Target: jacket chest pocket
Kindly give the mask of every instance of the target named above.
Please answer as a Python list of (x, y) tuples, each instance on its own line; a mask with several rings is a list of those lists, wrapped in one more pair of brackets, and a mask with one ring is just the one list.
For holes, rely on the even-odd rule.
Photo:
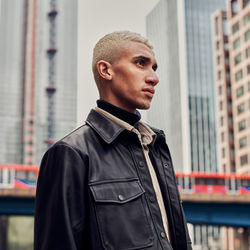
[(153, 235), (145, 210), (145, 204), (143, 204), (143, 194), (145, 191), (138, 180), (133, 180), (131, 181), (121, 181), (97, 184), (91, 184), (90, 187), (94, 199), (98, 225), (104, 248), (110, 250), (123, 250), (142, 249), (153, 245)]

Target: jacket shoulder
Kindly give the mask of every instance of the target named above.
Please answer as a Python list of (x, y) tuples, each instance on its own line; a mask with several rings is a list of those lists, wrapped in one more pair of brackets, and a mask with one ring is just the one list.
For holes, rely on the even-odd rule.
[[(62, 144), (81, 151), (81, 150), (86, 148), (86, 144), (91, 141), (93, 141), (93, 137), (96, 137), (93, 132), (92, 128), (85, 123), (68, 134), (61, 139), (56, 142), (53, 146), (53, 147)], [(92, 140), (91, 138), (92, 136)]]

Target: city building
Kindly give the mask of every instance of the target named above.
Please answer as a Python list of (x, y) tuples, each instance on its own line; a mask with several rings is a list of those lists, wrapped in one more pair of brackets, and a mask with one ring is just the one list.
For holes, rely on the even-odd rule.
[[(160, 0), (156, 6), (148, 15), (146, 20), (147, 24), (147, 34), (154, 47), (154, 49), (159, 66), (158, 73), (160, 81), (156, 88), (156, 94), (153, 101), (151, 109), (148, 111), (147, 116), (149, 123), (165, 131), (167, 143), (169, 144), (174, 164), (176, 171), (190, 172), (190, 171), (213, 172), (218, 172), (216, 132), (216, 120), (214, 72), (214, 66), (211, 17), (212, 13), (218, 9), (225, 9), (226, 5), (225, 0)], [(202, 226), (198, 225), (190, 228), (190, 233), (193, 241), (194, 249), (206, 249), (213, 243), (213, 250), (220, 246), (220, 228), (209, 226)]]
[(13, 0), (11, 1), (0, 1), (0, 77), (0, 121), (0, 138), (1, 142), (0, 151), (0, 163), (39, 164), (42, 156), (46, 150), (54, 142), (76, 127), (77, 67), (77, 1), (55, 0)]
[[(250, 8), (249, 0), (227, 0), (227, 11), (217, 10), (213, 15), (213, 39), (216, 89), (217, 117), (218, 160), (220, 172), (230, 173), (231, 172), (236, 172), (240, 174), (250, 173), (250, 74)], [(235, 249), (243, 249), (242, 235), (248, 232), (244, 229), (222, 228), (222, 249), (234, 250)]]
[(227, 1), (227, 18), (229, 26), (229, 33), (228, 38), (229, 44), (230, 66), (231, 77), (232, 101), (233, 127), (234, 132), (235, 160), (235, 165), (237, 173), (250, 173), (250, 5), (248, 0), (234, 0), (230, 1)]
[[(217, 105), (217, 118), (218, 140), (218, 153), (219, 168), (221, 172), (250, 173), (250, 119), (250, 62), (249, 58), (250, 54), (250, 8), (249, 1), (243, 0), (233, 1), (227, 1), (227, 11), (218, 10), (213, 14), (214, 38), (214, 54), (216, 73)], [(228, 27), (226, 33), (224, 27)]]
[[(217, 8), (225, 8), (225, 0), (181, 0), (177, 1), (171, 0), (167, 1), (161, 0), (158, 4), (147, 16), (147, 35), (155, 47), (155, 51), (159, 66), (158, 70), (160, 82), (156, 90), (156, 95), (153, 101), (152, 107), (148, 113), (148, 120), (165, 131), (168, 143), (171, 149), (176, 170), (189, 172), (190, 171), (205, 171), (214, 172), (218, 171), (216, 148), (216, 125), (215, 110), (213, 57), (212, 40), (211, 15)], [(156, 115), (160, 112), (161, 116)]]
[(220, 172), (226, 173), (235, 172), (235, 162), (234, 141), (233, 118), (232, 109), (233, 111), (232, 102), (232, 92), (230, 72), (229, 46), (228, 35), (228, 28), (227, 15), (226, 11), (218, 10), (213, 14), (213, 35), (214, 59), (215, 71), (216, 95), (217, 135), (218, 163), (218, 168)]

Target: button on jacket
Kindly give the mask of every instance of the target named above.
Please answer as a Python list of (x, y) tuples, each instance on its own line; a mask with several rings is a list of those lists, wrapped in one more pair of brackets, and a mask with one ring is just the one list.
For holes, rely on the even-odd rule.
[(163, 132), (152, 128), (157, 136), (153, 145), (149, 145), (149, 156), (158, 179), (168, 219), (171, 243), (170, 245), (163, 225), (161, 213), (145, 158), (139, 139), (135, 133), (127, 130), (96, 110), (92, 110), (89, 115), (85, 124), (52, 146), (46, 153), (42, 161), (38, 180), (35, 210), (35, 229), (34, 250), (97, 250), (101, 249), (112, 250), (128, 250), (137, 249), (158, 250), (162, 249), (167, 250), (188, 250), (192, 249), (177, 188), (169, 150), (166, 144)]

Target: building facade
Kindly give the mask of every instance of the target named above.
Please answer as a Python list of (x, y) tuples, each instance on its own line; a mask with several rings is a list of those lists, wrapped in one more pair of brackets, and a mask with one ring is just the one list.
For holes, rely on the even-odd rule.
[[(225, 0), (213, 0), (209, 1), (201, 0), (189, 0), (169, 1), (161, 0), (153, 10), (147, 17), (147, 35), (154, 45), (157, 59), (159, 63), (159, 74), (160, 82), (157, 88), (156, 95), (152, 107), (148, 113), (148, 119), (152, 124), (165, 130), (167, 139), (171, 149), (176, 169), (182, 171), (207, 171), (214, 172), (218, 171), (216, 147), (216, 127), (215, 108), (213, 54), (212, 43), (211, 15), (216, 9), (225, 7)], [(159, 118), (159, 112), (162, 112)]]
[(77, 1), (35, 0), (20, 0), (6, 1), (1, 2), (0, 27), (0, 84), (1, 88), (0, 97), (0, 115), (1, 119), (0, 128), (0, 137), (1, 141), (0, 152), (0, 163), (39, 164), (42, 156), (46, 150), (53, 142), (72, 130), (76, 127), (77, 67)]
[(227, 1), (227, 18), (229, 26), (229, 34), (228, 38), (229, 42), (231, 82), (232, 90), (232, 103), (233, 125), (234, 130), (235, 164), (237, 173), (250, 173), (250, 5), (248, 0), (234, 0), (232, 1)]
[[(156, 94), (153, 101), (152, 106), (147, 115), (149, 123), (164, 130), (166, 134), (167, 143), (169, 144), (176, 171), (191, 172), (189, 171), (218, 172), (216, 129), (216, 121), (213, 49), (211, 16), (214, 11), (219, 8), (226, 8), (225, 0), (161, 0), (155, 8), (147, 15), (147, 35), (153, 45), (159, 67), (157, 71), (159, 76), (160, 81), (156, 88)], [(198, 226), (190, 227), (190, 232), (194, 247), (194, 249), (206, 249), (213, 244), (213, 249), (219, 249), (220, 243), (220, 228), (209, 226)]]
[[(213, 16), (214, 36), (214, 56), (216, 68), (217, 109), (218, 138), (219, 164), (219, 168), (221, 172), (225, 172), (250, 173), (250, 164), (249, 160), (250, 146), (250, 59), (250, 6), (249, 1), (243, 0), (237, 1), (227, 1), (227, 11), (223, 11), (219, 10), (215, 12)], [(228, 33), (223, 29), (224, 25), (228, 26)]]
[(220, 172), (226, 173), (235, 172), (235, 164), (234, 139), (233, 120), (232, 107), (232, 92), (230, 72), (229, 44), (228, 39), (228, 30), (227, 15), (226, 11), (219, 10), (214, 13), (213, 18), (213, 33), (214, 55), (215, 74), (216, 90), (216, 106), (217, 110), (216, 114), (217, 120), (217, 129), (218, 167)]
[[(217, 10), (213, 15), (213, 39), (214, 55), (215, 73), (217, 109), (217, 124), (218, 154), (219, 170), (226, 173), (235, 172), (241, 174), (250, 173), (249, 152), (250, 154), (250, 62), (249, 58), (250, 54), (250, 0), (227, 0), (227, 11)], [(244, 241), (243, 235), (248, 233), (246, 229), (222, 228), (222, 249), (232, 250), (239, 249), (245, 249), (248, 243)]]

